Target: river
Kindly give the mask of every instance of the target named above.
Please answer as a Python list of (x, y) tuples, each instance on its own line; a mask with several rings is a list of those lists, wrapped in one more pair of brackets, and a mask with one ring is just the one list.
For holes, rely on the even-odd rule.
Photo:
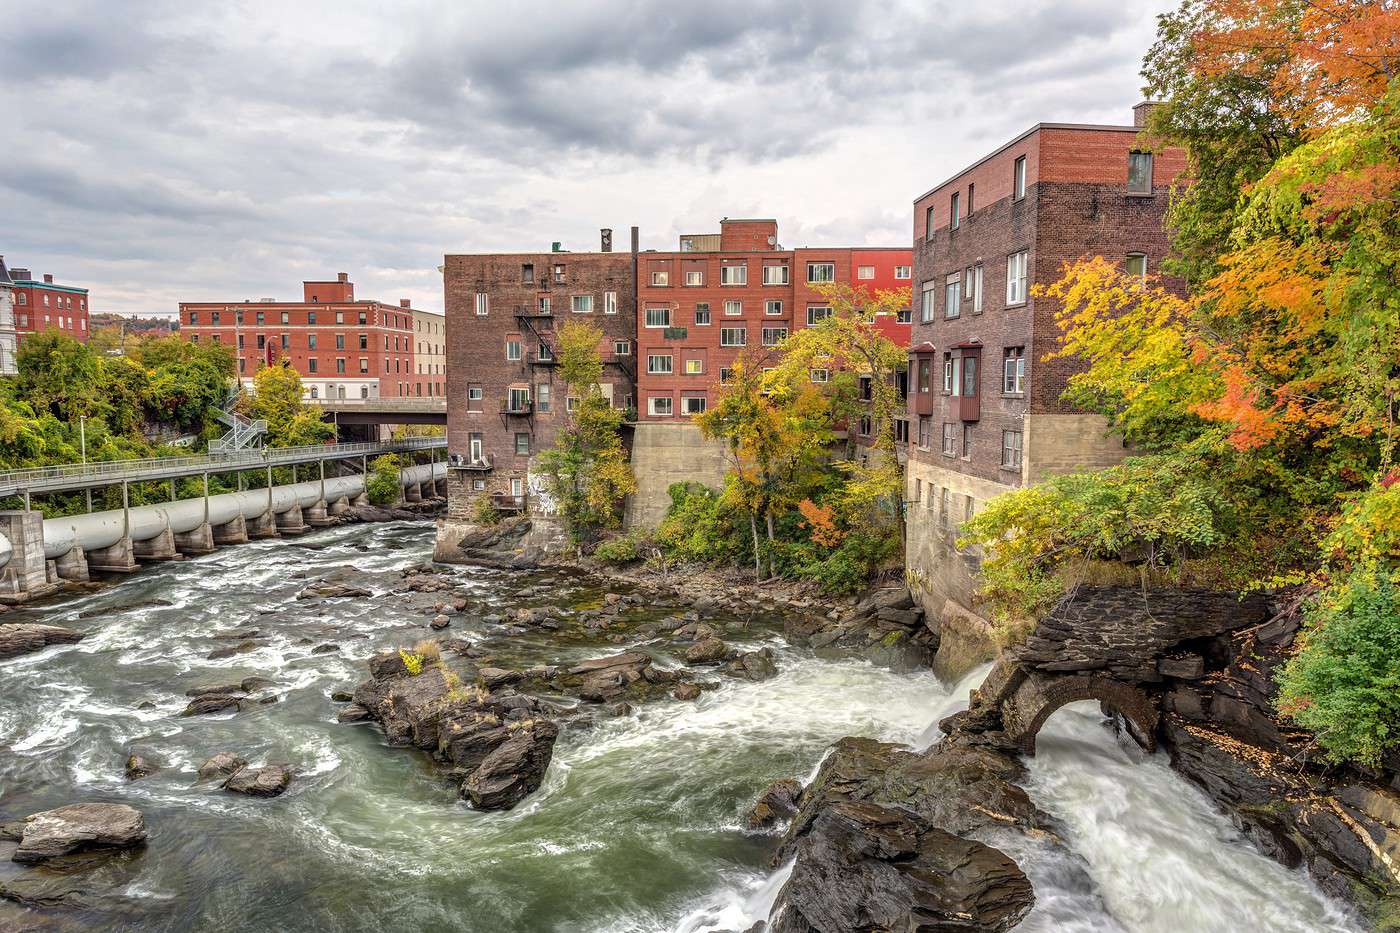
[[(784, 876), (766, 864), (773, 839), (744, 833), (742, 815), (759, 792), (776, 777), (812, 775), (829, 743), (848, 734), (925, 746), (936, 739), (936, 721), (962, 704), (976, 676), (950, 688), (929, 674), (897, 675), (862, 662), (818, 659), (759, 626), (735, 644), (774, 647), (780, 674), (762, 683), (729, 681), (694, 703), (660, 702), (587, 730), (564, 730), (542, 790), (510, 812), (474, 813), (420, 752), (386, 747), (376, 726), (338, 725), (330, 693), (363, 681), (367, 656), (426, 636), (423, 613), (398, 598), (297, 601), (305, 577), (348, 566), (383, 575), (381, 590), (399, 582), (396, 571), (429, 558), (432, 532), (428, 525), (396, 523), (325, 530), (295, 542), (261, 542), (146, 569), (113, 587), (3, 618), (7, 622), (35, 619), (92, 632), (83, 642), (0, 662), (0, 822), (64, 803), (93, 800), (130, 803), (144, 813), (151, 836), (145, 851), (105, 862), (90, 879), (118, 896), (90, 911), (39, 917), (0, 901), (0, 926), (125, 929), (199, 931), (465, 930), (479, 933), (741, 929), (764, 916)], [(1172, 772), (1161, 755), (1148, 757), (1116, 740), (1094, 708), (1075, 706), (1056, 714), (1040, 737), (1027, 788), (1038, 805), (1057, 818), (1076, 855), (1023, 840), (1006, 843), (1036, 885), (1037, 907), (1020, 928), (1029, 931), (1346, 931), (1357, 929), (1305, 877), (1257, 854), (1199, 792)], [(285, 796), (260, 801), (193, 784), (195, 767), (223, 749), (253, 761), (288, 761), (302, 770)], [(274, 680), (281, 701), (231, 715), (181, 718), (187, 688), (251, 675)], [(508, 650), (523, 661), (552, 661), (616, 650), (515, 638), (476, 617), (454, 623), (448, 634)], [(532, 575), (466, 568), (460, 572), (484, 605), (512, 606)], [(208, 660), (224, 634), (258, 628), (266, 644), (232, 658)], [(132, 747), (157, 755), (166, 769), (134, 783), (123, 779), (123, 761)], [(597, 597), (587, 581), (548, 578), (562, 605)], [(23, 875), (20, 866), (2, 862), (0, 884)], [(325, 641), (340, 645), (338, 652), (313, 653)]]

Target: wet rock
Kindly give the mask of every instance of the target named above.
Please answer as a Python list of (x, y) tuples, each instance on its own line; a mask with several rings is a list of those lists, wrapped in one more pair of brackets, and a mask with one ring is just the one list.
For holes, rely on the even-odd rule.
[(439, 641), (439, 647), (441, 651), (460, 657), (467, 656), (473, 649), (472, 643), (464, 639), (454, 638), (444, 638)]
[(84, 610), (78, 613), (77, 618), (85, 619), (110, 615), (143, 609), (171, 607), (172, 603), (164, 599), (154, 598), (119, 605), (107, 608), (96, 608)]
[(370, 657), (368, 664), (373, 680), (383, 680), (391, 677), (406, 676), (408, 672), (400, 653), (395, 650)]
[(154, 758), (138, 752), (132, 752), (126, 759), (124, 770), (126, 780), (132, 781), (147, 777), (159, 771), (163, 765)]
[(1205, 661), (1200, 655), (1179, 655), (1160, 659), (1157, 665), (1158, 670), (1163, 676), (1183, 680), (1197, 680), (1204, 676), (1205, 670)]
[(212, 651), (205, 658), (209, 660), (217, 660), (227, 658), (242, 653), (254, 651), (265, 645), (267, 642), (249, 639), (232, 646), (221, 647)]
[(333, 702), (339, 702), (346, 703), (350, 702), (353, 698), (352, 694), (348, 691), (341, 690), (331, 691), (330, 698)]
[(485, 810), (509, 809), (540, 787), (552, 756), (552, 752), (559, 730), (555, 724), (546, 720), (534, 720), (509, 729), (512, 733), (506, 741), (488, 755), (464, 782), (462, 792), (475, 808)]
[(813, 933), (824, 931), (885, 930), (1007, 931), (1019, 923), (1035, 903), (1031, 883), (1009, 857), (990, 846), (937, 829), (910, 811), (867, 802), (843, 801), (825, 809), (800, 840), (792, 873), (770, 917), (772, 933)]
[(464, 773), (474, 772), (488, 756), (507, 741), (511, 734), (500, 716), (488, 710), (475, 710), (457, 715), (443, 722), (440, 726), (437, 753), (439, 758), (459, 767)]
[(337, 721), (343, 723), (353, 723), (367, 721), (371, 719), (372, 717), (369, 711), (363, 707), (352, 703), (338, 711), (337, 716)]
[(228, 711), (236, 712), (242, 709), (242, 705), (246, 697), (241, 693), (236, 695), (224, 694), (203, 694), (195, 697), (182, 712), (182, 716), (208, 715)]
[(769, 646), (758, 650), (741, 654), (726, 663), (722, 669), (724, 673), (752, 681), (761, 681), (777, 675), (777, 669), (772, 650)]
[(609, 704), (603, 708), (608, 715), (614, 717), (624, 717), (633, 714), (633, 709), (631, 705), (625, 702), (619, 702), (617, 703)]
[(373, 596), (373, 592), (365, 588), (351, 585), (343, 582), (327, 581), (318, 581), (311, 584), (298, 593), (296, 597), (299, 600), (314, 598), (363, 598)]
[(58, 626), (24, 623), (19, 624), (0, 624), (0, 660), (40, 650), (50, 645), (75, 643), (86, 637), (85, 633)]
[(251, 693), (261, 689), (276, 686), (275, 682), (267, 678), (256, 676), (250, 676), (245, 678), (241, 681), (239, 686), (244, 692)]
[(672, 694), (675, 699), (683, 701), (692, 701), (698, 699), (702, 693), (702, 689), (698, 684), (690, 683), (682, 683), (677, 686)]
[(690, 663), (710, 663), (723, 660), (729, 653), (729, 648), (725, 642), (715, 637), (710, 637), (693, 644), (685, 653), (685, 660)]
[(883, 610), (905, 610), (914, 608), (915, 603), (907, 588), (903, 586), (894, 586), (876, 590), (859, 602), (855, 608), (855, 615), (860, 616), (877, 614)]
[(430, 621), (429, 625), (432, 630), (441, 630), (447, 628), (451, 622), (447, 615), (439, 614)]
[(219, 684), (196, 686), (186, 691), (185, 696), (195, 698), (208, 695), (222, 694), (226, 695), (247, 692), (240, 683)]
[(745, 822), (749, 829), (767, 828), (780, 820), (793, 816), (798, 810), (798, 803), (802, 790), (802, 785), (796, 779), (781, 779), (769, 785), (760, 796), (746, 816)]
[(142, 814), (130, 806), (119, 804), (87, 803), (70, 805), (31, 815), (25, 819), (23, 833), (12, 858), (15, 862), (36, 863), (58, 856), (91, 848), (130, 848), (146, 841), (147, 833)]
[(292, 779), (292, 769), (286, 764), (271, 764), (258, 768), (243, 767), (231, 775), (223, 784), (224, 790), (256, 797), (268, 798), (278, 796), (287, 790)]
[(333, 643), (323, 643), (315, 646), (311, 652), (313, 655), (339, 652), (342, 648), (338, 645)]
[(230, 752), (220, 752), (205, 761), (198, 769), (198, 777), (200, 781), (231, 775), (247, 765), (247, 760), (237, 756)]
[(483, 667), (478, 672), (478, 679), (488, 690), (494, 690), (505, 685), (519, 682), (525, 677), (521, 671), (489, 667)]

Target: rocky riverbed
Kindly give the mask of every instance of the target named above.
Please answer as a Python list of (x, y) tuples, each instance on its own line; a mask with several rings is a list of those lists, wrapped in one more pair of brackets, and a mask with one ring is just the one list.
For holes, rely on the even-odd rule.
[[(0, 662), (0, 928), (202, 930), (445, 928), (491, 931), (745, 930), (771, 918), (773, 930), (842, 929), (863, 897), (882, 926), (916, 915), (927, 925), (975, 915), (986, 929), (1171, 930), (1123, 904), (1152, 878), (1126, 848), (1074, 822), (1121, 788), (1143, 793), (1143, 813), (1180, 828), (1181, 838), (1145, 838), (1147, 858), (1174, 859), (1187, 837), (1198, 842), (1194, 857), (1240, 864), (1231, 887), (1188, 865), (1172, 876), (1176, 905), (1236, 925), (1252, 891), (1298, 921), (1275, 930), (1352, 929), (1303, 874), (1265, 858), (1159, 756), (1138, 761), (1094, 712), (1074, 711), (1047, 728), (1044, 751), (1030, 763), (965, 748), (922, 753), (939, 737), (936, 723), (962, 706), (978, 675), (947, 686), (913, 663), (935, 637), (896, 590), (832, 607), (800, 591), (757, 591), (694, 581), (598, 580), (564, 568), (542, 571), (426, 566), (432, 530), (416, 523), (334, 528), (291, 541), (263, 542), (147, 569), (118, 584), (0, 618), (7, 625), (55, 625), (83, 637), (43, 642)], [(54, 851), (35, 863), (20, 851)]]

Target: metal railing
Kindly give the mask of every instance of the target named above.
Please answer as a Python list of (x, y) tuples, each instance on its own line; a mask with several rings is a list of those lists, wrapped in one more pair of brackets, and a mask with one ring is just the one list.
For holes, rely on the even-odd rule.
[(446, 399), (439, 397), (414, 397), (405, 398), (303, 399), (304, 404), (328, 410), (345, 409), (360, 409), (387, 412), (417, 412), (446, 410)]
[(209, 472), (223, 472), (352, 457), (375, 456), (385, 453), (440, 449), (446, 447), (446, 437), (417, 437), (383, 442), (348, 443), (229, 451), (207, 455), (92, 462), (85, 464), (65, 464), (0, 472), (0, 497), (27, 492), (56, 492), (129, 482), (175, 478)]
[(524, 511), (527, 501), (527, 495), (493, 494), (490, 498), (493, 507), (500, 511)]

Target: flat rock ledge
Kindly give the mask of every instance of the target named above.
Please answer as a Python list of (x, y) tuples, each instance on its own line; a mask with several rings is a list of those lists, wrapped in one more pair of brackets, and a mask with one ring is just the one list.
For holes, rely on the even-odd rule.
[(0, 624), (0, 659), (5, 659), (40, 650), (50, 645), (75, 643), (86, 637), (85, 633), (62, 627), (42, 624), (21, 623), (19, 624)]
[(132, 807), (120, 804), (85, 803), (69, 805), (33, 814), (6, 828), (8, 836), (18, 832), (19, 844), (12, 856), (14, 862), (36, 864), (57, 857), (89, 849), (125, 849), (142, 844), (148, 837), (142, 814)]

